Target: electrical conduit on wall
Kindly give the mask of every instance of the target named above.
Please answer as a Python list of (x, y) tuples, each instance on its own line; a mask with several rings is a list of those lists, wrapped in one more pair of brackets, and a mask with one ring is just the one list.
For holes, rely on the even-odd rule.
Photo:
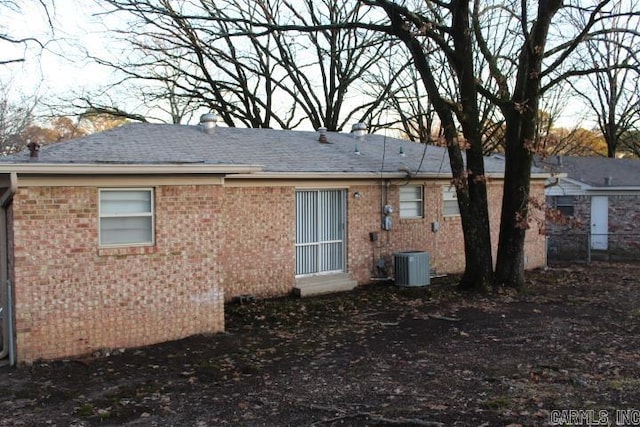
[[(12, 198), (17, 190), (17, 173), (13, 172), (10, 175), (10, 186), (0, 198), (0, 302), (2, 310), (1, 320), (2, 336), (2, 348), (0, 351), (0, 366), (8, 364), (12, 366), (15, 364), (15, 359), (13, 337), (13, 314), (12, 291), (9, 279), (8, 264), (8, 241), (7, 218), (7, 208), (11, 204)], [(4, 360), (8, 357), (8, 360)]]

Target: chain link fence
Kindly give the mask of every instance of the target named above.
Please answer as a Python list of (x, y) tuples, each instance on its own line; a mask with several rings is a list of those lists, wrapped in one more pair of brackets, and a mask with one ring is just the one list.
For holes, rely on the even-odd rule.
[(548, 263), (569, 261), (589, 263), (593, 261), (640, 261), (640, 233), (618, 233), (596, 234), (585, 232), (570, 231), (561, 233), (552, 233), (547, 235), (547, 257)]

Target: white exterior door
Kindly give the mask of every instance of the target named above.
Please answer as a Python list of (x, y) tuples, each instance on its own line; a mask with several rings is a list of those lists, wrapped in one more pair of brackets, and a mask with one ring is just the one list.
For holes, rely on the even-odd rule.
[(593, 196), (591, 199), (591, 249), (598, 250), (604, 250), (608, 249), (608, 200), (607, 196)]
[(346, 203), (344, 190), (301, 190), (296, 192), (296, 276), (338, 272), (343, 272), (345, 263), (345, 211)]

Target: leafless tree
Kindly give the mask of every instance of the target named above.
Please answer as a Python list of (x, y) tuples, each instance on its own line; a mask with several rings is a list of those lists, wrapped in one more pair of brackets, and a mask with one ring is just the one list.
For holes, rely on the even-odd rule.
[(622, 149), (623, 153), (640, 158), (640, 130), (636, 128), (637, 129), (630, 130), (622, 135), (621, 139)]
[[(612, 9), (610, 20), (598, 24), (599, 33), (585, 41), (579, 60), (592, 64), (597, 72), (587, 75), (573, 83), (574, 90), (585, 102), (606, 142), (608, 157), (615, 157), (617, 151), (621, 148), (623, 136), (630, 131), (637, 130), (640, 122), (640, 17), (625, 15), (622, 8), (628, 6), (623, 2), (617, 2)], [(640, 10), (640, 3), (634, 0), (631, 5), (635, 10)], [(576, 25), (585, 26), (584, 16), (578, 16), (583, 19)]]
[[(389, 52), (389, 45), (385, 43), (386, 35), (358, 28), (342, 31), (331, 26), (339, 22), (357, 22), (363, 20), (368, 9), (353, 1), (323, 0), (223, 0), (215, 2), (178, 2), (142, 0), (107, 0), (99, 3), (111, 5), (108, 13), (119, 14), (129, 21), (129, 26), (115, 30), (134, 53), (114, 59), (94, 54), (94, 59), (122, 73), (124, 79), (144, 86), (148, 97), (166, 103), (166, 96), (171, 96), (175, 107), (177, 99), (190, 108), (214, 109), (227, 126), (295, 128), (303, 124), (337, 130), (346, 126), (349, 122), (362, 121), (384, 101), (384, 97), (357, 97), (354, 89), (365, 74)], [(317, 32), (284, 31), (279, 26), (325, 27)], [(109, 107), (109, 102), (101, 102), (95, 97), (84, 97), (84, 107), (91, 98), (92, 108)]]
[[(458, 196), (465, 239), (466, 264), (462, 284), (479, 289), (486, 289), (492, 285), (520, 288), (524, 285), (524, 242), (530, 199), (530, 171), (533, 157), (538, 149), (538, 113), (541, 98), (560, 83), (573, 76), (590, 74), (596, 71), (591, 63), (579, 66), (572, 60), (584, 42), (606, 32), (606, 21), (616, 16), (633, 14), (636, 9), (616, 12), (609, 1), (573, 3), (556, 0), (492, 2), (470, 1), (432, 1), (401, 4), (387, 0), (364, 0), (367, 4), (385, 11), (388, 20), (381, 30), (398, 37), (406, 46), (442, 124)], [(494, 277), (490, 245), (486, 185), (484, 178), (482, 116), (479, 98), (497, 107), (493, 124), (503, 120), (506, 164), (498, 253)], [(452, 76), (449, 83), (439, 80), (438, 68), (429, 54), (434, 48), (442, 51)], [(572, 32), (567, 30), (567, 24), (574, 21), (577, 15), (584, 16), (583, 24)], [(466, 151), (466, 163), (461, 154)]]
[[(5, 24), (0, 21), (0, 49), (6, 52), (5, 48), (14, 47), (21, 47), (26, 50), (27, 45), (34, 44), (44, 49), (44, 43), (35, 37), (16, 37), (5, 30)], [(14, 0), (0, 0), (0, 16), (7, 16), (11, 13), (19, 13), (21, 5)], [(46, 16), (49, 22), (49, 26), (52, 27), (50, 11), (53, 6), (48, 0), (32, 0), (40, 5)], [(23, 54), (18, 56), (0, 57), (0, 65), (5, 65), (26, 61)]]
[(363, 76), (359, 89), (363, 96), (372, 99), (383, 96), (384, 102), (381, 107), (373, 109), (366, 115), (369, 119), (369, 132), (374, 133), (380, 131), (388, 131), (395, 136), (412, 141), (427, 143), (433, 142), (436, 127), (434, 121), (434, 113), (415, 68), (401, 45), (394, 45), (386, 59), (375, 64), (373, 71)]
[(555, 155), (587, 156), (602, 155), (606, 154), (606, 145), (600, 133), (590, 129), (585, 129), (580, 116), (573, 117), (571, 123), (561, 126), (559, 121), (568, 109), (569, 104), (577, 103), (569, 84), (559, 84), (557, 88), (546, 93), (541, 102), (537, 120), (537, 130), (536, 141), (537, 153), (540, 157), (557, 156)]
[[(614, 1), (542, 0), (537, 1), (421, 0), (398, 2), (389, 0), (305, 1), (294, 3), (287, 0), (224, 0), (219, 2), (179, 3), (161, 1), (105, 0), (117, 11), (124, 11), (137, 18), (135, 26), (123, 32), (146, 57), (124, 65), (109, 63), (133, 78), (147, 80), (149, 67), (161, 66), (173, 67), (177, 59), (188, 62), (175, 86), (208, 107), (217, 110), (228, 125), (296, 127), (302, 120), (334, 130), (361, 111), (369, 111), (382, 97), (343, 114), (347, 90), (363, 76), (364, 71), (386, 56), (387, 36), (402, 43), (438, 118), (448, 151), (460, 208), (465, 242), (465, 271), (461, 284), (484, 291), (493, 285), (520, 288), (524, 285), (524, 241), (530, 202), (530, 172), (534, 155), (540, 150), (539, 123), (540, 100), (567, 79), (603, 71), (592, 63), (578, 60), (583, 44), (613, 31), (633, 35), (633, 29), (612, 27), (612, 19), (639, 14), (629, 1), (621, 11)], [(489, 224), (487, 192), (483, 157), (487, 126), (504, 126), (505, 180), (496, 266), (494, 275)]]
[[(111, 84), (96, 93), (90, 93), (76, 94), (72, 102), (75, 112), (90, 111), (140, 122), (169, 122), (174, 124), (189, 123), (198, 110), (200, 105), (196, 98), (183, 95), (181, 90), (176, 83), (178, 79), (170, 74), (162, 74), (165, 70), (157, 67), (149, 71), (157, 77), (157, 84), (151, 85), (137, 85), (128, 78)], [(123, 102), (130, 101), (136, 98), (135, 108), (120, 106)], [(129, 95), (122, 100), (118, 95), (125, 92)], [(64, 110), (65, 106), (57, 106), (56, 110)], [(111, 93), (118, 94), (114, 97)]]
[(20, 137), (23, 131), (33, 123), (34, 117), (33, 111), (38, 101), (36, 97), (23, 97), (17, 101), (13, 102), (9, 100), (9, 95), (11, 91), (10, 87), (6, 85), (0, 84), (0, 155), (6, 155), (18, 151), (24, 148), (27, 142)]

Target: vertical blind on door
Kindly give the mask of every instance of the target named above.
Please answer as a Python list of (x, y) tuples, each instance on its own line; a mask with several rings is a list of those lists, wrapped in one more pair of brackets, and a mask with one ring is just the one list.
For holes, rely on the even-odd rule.
[(344, 270), (344, 190), (301, 190), (296, 192), (296, 275), (303, 275)]

